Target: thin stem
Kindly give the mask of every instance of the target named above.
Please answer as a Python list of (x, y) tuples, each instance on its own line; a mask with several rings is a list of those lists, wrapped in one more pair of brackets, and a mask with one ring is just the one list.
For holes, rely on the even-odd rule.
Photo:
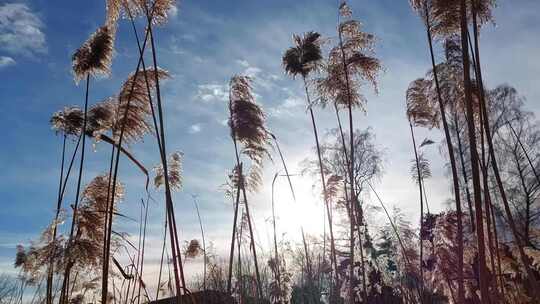
[[(351, 190), (350, 200), (351, 198), (351, 205), (357, 199), (355, 194), (355, 190), (354, 165), (355, 164), (354, 157), (354, 130), (353, 126), (352, 103), (351, 90), (349, 76), (346, 59), (345, 50), (344, 50), (342, 34), (339, 24), (338, 25), (338, 30), (339, 44), (342, 56), (343, 70), (345, 76), (348, 102), (347, 104), (349, 120), (350, 149), (349, 179), (351, 187), (350, 192)], [(351, 228), (351, 265), (354, 265), (354, 250), (353, 229)], [(352, 303), (354, 302), (353, 289), (352, 283), (349, 287), (349, 299)], [(367, 299), (367, 289), (364, 284), (364, 303)], [(353, 267), (351, 267), (350, 272), (351, 279), (354, 272)], [(351, 222), (351, 227), (354, 225)]]
[(321, 178), (321, 182), (323, 189), (323, 195), (324, 201), (326, 208), (329, 225), (331, 253), (331, 258), (334, 265), (334, 269), (333, 270), (335, 278), (335, 285), (338, 286), (339, 279), (337, 269), (338, 269), (337, 262), (335, 246), (335, 242), (333, 230), (332, 217), (330, 209), (330, 204), (326, 187), (326, 181), (319, 140), (315, 119), (312, 107), (309, 93), (305, 76), (303, 79), (307, 102), (311, 119), (314, 135), (316, 144), (318, 160), (320, 174)]
[(159, 272), (158, 277), (158, 282), (157, 286), (156, 297), (155, 299), (158, 300), (159, 298), (159, 294), (161, 286), (161, 281), (163, 266), (163, 262), (166, 249), (167, 226), (167, 218), (165, 218), (164, 223), (164, 231), (163, 242), (162, 251), (161, 255)]
[(455, 120), (455, 131), (458, 147), (458, 151), (459, 153), (462, 172), (464, 183), (466, 195), (470, 216), (472, 230), (474, 233), (475, 229), (474, 210), (473, 210), (471, 197), (469, 187), (469, 179), (467, 175), (467, 171), (465, 165), (464, 155), (464, 151), (462, 145), (461, 137), (458, 124), (459, 122), (457, 113), (454, 114)]
[[(285, 175), (287, 178), (293, 199), (293, 200), (296, 205), (296, 198), (294, 190), (290, 176), (283, 154), (281, 150), (277, 139), (274, 134), (270, 133), (269, 133), (271, 137), (272, 137), (274, 141), (284, 169), (285, 171)], [(306, 240), (303, 224), (300, 224), (300, 227), (303, 244), (304, 250), (305, 255), (308, 262), (308, 270), (310, 273), (310, 279), (311, 277), (312, 269), (310, 259), (308, 246)], [(275, 178), (273, 182), (274, 184), (275, 180)], [(312, 282), (312, 280), (309, 281)]]
[[(112, 225), (114, 201), (116, 190), (120, 156), (120, 149), (117, 149), (115, 157), (113, 175), (110, 193), (111, 193), (110, 198), (111, 202), (109, 205), (109, 213), (105, 241), (106, 241), (104, 250), (102, 280), (102, 292), (101, 299), (102, 303), (106, 303), (107, 299), (108, 285), (108, 275), (110, 255), (109, 257), (111, 239), (110, 236), (112, 232)], [(117, 145), (122, 148), (122, 145), (127, 119), (135, 84), (138, 76), (142, 60), (142, 56), (140, 56), (133, 77), (132, 84), (129, 92), (125, 109), (122, 117), (121, 128)], [(142, 48), (144, 52), (150, 31), (147, 29)]]
[(537, 172), (535, 167), (527, 151), (515, 129), (509, 121), (506, 121), (507, 126), (508, 125), (522, 150), (528, 162), (528, 163), (532, 170), (538, 183), (540, 184), (540, 176)]
[[(140, 277), (142, 281), (144, 266), (145, 246), (146, 242), (147, 220), (148, 222), (149, 193), (148, 195), (146, 203), (145, 205), (143, 201), (145, 210), (144, 219), (143, 233), (142, 240), (142, 246), (140, 262)], [(138, 293), (138, 299), (137, 303), (140, 304), (141, 292), (141, 290), (142, 284), (139, 284)]]
[(203, 290), (206, 291), (206, 278), (207, 264), (206, 259), (207, 261), (206, 254), (206, 246), (204, 230), (202, 222), (198, 205), (195, 195), (193, 195), (193, 199), (194, 205), (195, 206), (199, 222), (201, 232), (203, 247), (203, 259), (204, 257), (203, 264)]
[[(229, 267), (227, 285), (227, 292), (231, 295), (232, 289), (232, 271), (233, 265), (234, 249), (236, 234), (236, 230), (238, 218), (238, 212), (240, 201), (240, 183), (238, 183), (236, 191), (236, 198), (234, 202), (234, 214), (232, 234), (231, 245), (230, 249), (229, 262)], [(242, 163), (239, 165), (233, 173), (238, 175), (237, 179), (238, 178), (243, 178), (242, 171)]]
[[(473, 1), (472, 10), (473, 8), (473, 19), (474, 39), (476, 59), (475, 71), (477, 75), (477, 79), (480, 89), (480, 105), (482, 112), (482, 114), (485, 118), (483, 122), (483, 127), (485, 131), (491, 160), (492, 168), (503, 203), (507, 219), (513, 235), (516, 241), (521, 261), (526, 270), (528, 279), (531, 285), (531, 290), (535, 297), (540, 298), (540, 285), (531, 267), (529, 259), (525, 253), (524, 248), (524, 241), (520, 236), (517, 230), (502, 181), (495, 154), (490, 128), (486, 102), (481, 70), (478, 34), (477, 15), (477, 2)], [(465, 1), (462, 0), (462, 10), (465, 11)], [(462, 36), (464, 32), (463, 28), (465, 21), (462, 20)], [(464, 62), (469, 58), (464, 58)], [(462, 19), (464, 18), (463, 13), (462, 11)]]
[[(259, 267), (258, 263), (254, 236), (252, 222), (250, 214), (246, 191), (244, 175), (240, 171), (239, 177), (238, 175), (239, 188), (242, 192), (244, 203), (245, 208), (248, 221), (249, 230), (251, 241), (251, 247), (253, 255), (256, 274), (257, 292), (258, 299), (262, 299), (262, 287), (260, 277)], [(232, 133), (231, 135), (234, 146), (235, 155), (236, 159), (236, 167), (241, 171), (241, 165), (238, 146), (237, 137), (235, 130), (236, 130), (232, 119), (231, 120), (231, 126)], [(232, 105), (232, 100), (229, 100), (229, 113), (232, 118), (233, 114)]]
[(406, 261), (410, 266), (411, 264), (407, 254), (406, 253), (406, 248), (397, 228), (397, 227), (391, 217), (385, 205), (379, 195), (375, 190), (373, 186), (368, 181), (368, 184), (370, 188), (373, 192), (377, 198), (378, 201), (383, 209), (388, 220), (394, 232), (395, 233), (399, 243), (402, 250), (402, 253)]
[[(255, 241), (252, 222), (248, 204), (246, 191), (245, 188), (245, 182), (242, 174), (240, 181), (241, 189), (245, 208), (248, 221), (248, 226), (250, 235), (251, 243), (251, 248), (253, 253), (254, 263), (256, 274), (257, 285), (258, 295), (259, 299), (262, 299), (262, 288), (258, 263), (256, 250)], [(236, 138), (234, 135), (233, 139), (236, 153), (237, 165), (240, 165), (238, 150), (237, 145)]]
[[(238, 221), (238, 209), (240, 202), (240, 183), (236, 190), (236, 198), (234, 201), (234, 211), (233, 228), (231, 242), (231, 248), (229, 256), (229, 273), (227, 281), (227, 291), (230, 295), (232, 290), (231, 291), (232, 272), (234, 252), (234, 242), (236, 238), (236, 224)], [(238, 168), (237, 166), (237, 172), (233, 172), (239, 175), (241, 179), (242, 167), (242, 162)]]
[[(153, 32), (152, 31), (152, 26), (151, 17), (148, 20), (148, 27), (150, 34), (150, 38), (153, 63), (155, 74), (154, 72), (156, 87), (156, 92), (158, 112), (160, 132), (161, 136), (161, 144), (162, 164), (164, 173), (166, 200), (169, 206), (169, 211), (171, 219), (171, 225), (169, 225), (171, 232), (171, 237), (174, 236), (178, 261), (175, 264), (175, 275), (175, 279), (178, 274), (176, 273), (179, 272), (181, 281), (183, 287), (186, 287), (179, 246), (176, 224), (176, 220), (174, 214), (174, 209), (169, 181), (169, 177), (166, 154), (165, 134), (163, 113), (160, 89), (157, 62), (156, 51)], [(182, 290), (177, 290), (178, 294)], [(176, 259), (173, 255), (173, 260)]]
[[(420, 205), (420, 230), (421, 234), (423, 230), (423, 211), (424, 207), (423, 196), (423, 192), (422, 173), (420, 167), (420, 163), (418, 154), (417, 149), (413, 126), (411, 121), (409, 121), (410, 130), (413, 144), (413, 148), (415, 157), (416, 167), (418, 178), (417, 182), (419, 187)], [(423, 258), (423, 240), (420, 234), (420, 256), (419, 260), (420, 276), (420, 287), (421, 295), (420, 302), (423, 303), (424, 283)]]
[(60, 214), (62, 189), (63, 182), (64, 168), (67, 136), (64, 133), (63, 139), (61, 159), (60, 174), (59, 181), (58, 196), (57, 201), (56, 212), (53, 224), (53, 230), (51, 238), (53, 251), (51, 255), (47, 272), (46, 291), (46, 304), (52, 304), (53, 300), (52, 294), (54, 269), (54, 258), (56, 254), (56, 239), (58, 220)]
[(78, 206), (81, 189), (82, 180), (84, 163), (85, 157), (85, 142), (86, 142), (84, 134), (86, 130), (87, 122), (88, 103), (89, 95), (90, 74), (87, 74), (86, 81), (85, 103), (84, 106), (83, 123), (81, 131), (82, 140), (81, 145), (81, 154), (79, 168), (79, 173), (78, 178), (75, 198), (75, 202), (73, 208), (73, 215), (68, 242), (66, 254), (68, 258), (65, 271), (64, 276), (62, 287), (62, 291), (60, 301), (61, 304), (68, 302), (68, 295), (67, 290), (69, 286), (69, 277), (71, 269), (75, 261), (72, 261), (70, 257), (70, 253), (73, 240), (73, 236), (77, 222), (78, 210)]
[(275, 182), (278, 176), (279, 172), (277, 172), (274, 176), (272, 183), (271, 200), (272, 217), (273, 233), (274, 244), (275, 274), (276, 280), (278, 284), (278, 288), (279, 294), (278, 301), (280, 302), (282, 301), (281, 296), (281, 289), (282, 285), (281, 283), (280, 266), (280, 262), (278, 253), (277, 236), (276, 222), (275, 209), (275, 197), (274, 192), (275, 186)]
[(472, 172), (474, 202), (475, 207), (476, 230), (478, 250), (478, 265), (480, 288), (481, 300), (486, 303), (490, 303), (488, 290), (489, 290), (486, 265), (486, 260), (484, 238), (484, 230), (482, 212), (482, 193), (480, 181), (480, 177), (478, 163), (479, 163), (477, 147), (475, 122), (474, 117), (470, 70), (469, 47), (467, 37), (468, 28), (467, 21), (467, 6), (465, 0), (460, 0), (460, 12), (461, 42), (463, 66), (463, 76), (465, 96), (466, 112), (468, 118), (467, 122)]
[(451, 165), (453, 186), (457, 217), (457, 250), (458, 290), (458, 304), (463, 304), (465, 300), (463, 261), (463, 230), (462, 217), (461, 200), (456, 162), (454, 154), (454, 150), (446, 117), (446, 113), (440, 86), (435, 59), (431, 29), (431, 24), (428, 4), (427, 0), (423, 2), (426, 26), (426, 33), (428, 42), (433, 73), (436, 86), (437, 98), (447, 146), (448, 153)]

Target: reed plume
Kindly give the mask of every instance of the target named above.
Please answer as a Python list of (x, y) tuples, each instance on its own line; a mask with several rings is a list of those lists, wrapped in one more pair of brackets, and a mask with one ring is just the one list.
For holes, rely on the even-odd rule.
[[(52, 260), (56, 269), (59, 270), (64, 266), (65, 248), (65, 238), (62, 236), (56, 236), (52, 239), (54, 227), (58, 223), (54, 221), (44, 229), (37, 241), (32, 241), (26, 249), (23, 245), (16, 245), (16, 255), (14, 263), (14, 268), (19, 268), (27, 281), (32, 285), (39, 282), (44, 277), (43, 269), (50, 266)], [(65, 219), (63, 214), (57, 219), (61, 222)]]
[[(103, 224), (107, 213), (107, 207), (110, 201), (109, 194), (109, 174), (101, 174), (94, 178), (85, 188), (82, 193), (82, 198), (81, 205), (78, 212), (77, 233), (73, 245), (74, 248), (69, 252), (73, 255), (69, 259), (87, 265), (97, 266), (101, 265), (101, 257), (103, 249), (104, 232), (104, 228)], [(117, 203), (121, 201), (124, 195), (124, 188), (122, 184), (117, 181), (115, 196), (113, 200), (113, 210), (116, 210)], [(84, 258), (85, 262), (80, 261)]]
[(382, 65), (378, 59), (373, 57), (374, 51), (375, 36), (361, 30), (361, 23), (356, 20), (352, 19), (351, 11), (345, 3), (340, 9), (342, 17), (347, 18), (340, 23), (338, 29), (342, 42), (338, 45), (331, 49), (326, 63), (324, 67), (326, 75), (320, 78), (315, 81), (321, 104), (325, 107), (330, 101), (342, 107), (348, 107), (349, 103), (354, 107), (364, 108), (366, 101), (365, 97), (359, 92), (363, 81), (366, 81), (371, 84), (375, 91), (378, 92), (377, 77), (382, 69)]
[[(109, 200), (107, 191), (110, 183), (109, 179), (108, 174), (101, 174), (94, 178), (85, 188), (82, 194), (83, 202), (81, 203), (92, 209), (96, 213), (100, 213), (99, 217), (104, 215), (108, 205), (107, 198)], [(124, 196), (124, 186), (117, 180), (117, 190), (115, 196), (112, 200), (114, 204), (114, 210), (116, 210), (116, 204), (122, 200)]]
[(406, 93), (406, 113), (409, 120), (416, 126), (422, 126), (430, 129), (434, 127), (438, 129), (440, 121), (440, 112), (437, 111), (437, 107), (436, 100), (432, 98), (431, 82), (422, 78), (420, 78), (413, 81), (409, 86)]
[[(133, 76), (136, 81), (141, 64), (142, 68), (144, 81), (148, 95), (148, 102), (154, 125), (162, 164), (165, 189), (166, 206), (166, 211), (169, 223), (168, 227), (170, 231), (171, 245), (176, 291), (177, 295), (183, 293), (182, 288), (186, 288), (180, 250), (176, 228), (176, 223), (169, 180), (169, 172), (167, 164), (167, 159), (165, 137), (164, 122), (159, 80), (160, 76), (157, 72), (153, 73), (152, 85), (155, 90), (155, 96), (157, 100), (157, 111), (155, 114), (150, 96), (151, 90), (146, 68), (144, 62), (144, 51), (149, 37), (151, 46), (153, 69), (155, 71), (159, 71), (157, 63), (156, 49), (154, 41), (154, 36), (152, 32), (152, 26), (155, 22), (154, 16), (157, 8), (158, 14), (165, 16), (162, 12), (171, 8), (174, 2), (160, 0), (149, 3), (145, 0), (134, 0), (129, 2), (125, 2), (124, 8), (127, 12), (136, 36), (139, 53), (139, 59), (136, 70), (137, 71)], [(144, 40), (141, 47), (133, 19), (134, 16), (143, 14), (147, 17), (147, 28)], [(104, 278), (102, 282), (102, 302), (106, 301), (106, 297), (108, 269), (108, 264), (103, 268)], [(118, 142), (122, 142), (130, 114), (123, 114)], [(135, 86), (137, 82), (133, 80), (132, 85), (129, 89), (124, 113), (127, 113), (131, 106), (131, 99), (132, 95), (136, 89)], [(116, 154), (117, 163), (115, 169), (115, 177), (117, 173), (119, 154)], [(130, 4), (135, 4), (131, 7), (130, 8)], [(182, 286), (179, 285), (181, 280)]]
[(327, 177), (326, 185), (327, 191), (323, 195), (327, 201), (334, 201), (334, 202), (342, 198), (344, 194), (343, 191), (343, 183), (344, 181), (342, 176), (335, 174), (330, 174), (328, 178)]
[(429, 160), (425, 157), (423, 153), (419, 152), (421, 153), (418, 153), (418, 163), (415, 158), (411, 162), (410, 173), (412, 177), (413, 181), (415, 181), (417, 184), (421, 182), (423, 183), (423, 180), (432, 176), (432, 174)]
[[(104, 101), (92, 105), (88, 111), (87, 116), (86, 135), (92, 138), (99, 138), (100, 135), (112, 129), (112, 128), (115, 123), (117, 101), (112, 97)], [(50, 120), (53, 130), (68, 135), (79, 136), (81, 133), (84, 117), (83, 118), (84, 112), (77, 106), (70, 106), (54, 113)]]
[[(60, 272), (67, 268), (68, 272), (74, 268), (78, 271), (86, 272), (85, 276), (94, 274), (101, 264), (101, 257), (104, 233), (102, 223), (105, 219), (107, 199), (108, 195), (107, 191), (109, 183), (107, 175), (99, 175), (86, 185), (81, 194), (81, 201), (77, 209), (76, 221), (72, 224), (77, 228), (75, 232), (68, 242), (64, 236), (55, 236), (56, 227), (63, 222), (65, 217), (61, 211), (58, 216), (42, 233), (38, 242), (32, 242), (31, 246), (25, 250), (22, 246), (18, 248), (15, 266), (20, 267), (29, 279), (37, 279), (42, 276), (42, 271), (46, 266), (48, 271)], [(115, 197), (115, 204), (123, 198), (123, 186), (118, 184), (119, 191)], [(52, 295), (46, 296), (52, 301)]]
[[(440, 11), (441, 6), (444, 5), (444, 1), (438, 0), (411, 0), (410, 2), (413, 8), (424, 22), (429, 51), (436, 96), (446, 141), (446, 145), (451, 167), (454, 197), (456, 209), (456, 239), (457, 247), (455, 251), (457, 254), (456, 262), (457, 266), (457, 303), (463, 303), (465, 300), (464, 275), (464, 239), (460, 189), (457, 169), (457, 165), (454, 153), (454, 148), (446, 116), (446, 110), (445, 101), (442, 88), (440, 81), (446, 77), (440, 77), (439, 67), (436, 62), (433, 42), (435, 38), (458, 32), (456, 23), (460, 16), (455, 14), (457, 10), (445, 13), (444, 10)], [(449, 3), (456, 1), (446, 1)]]
[[(460, 0), (410, 0), (411, 7), (421, 15), (422, 19), (426, 20), (425, 12), (427, 11), (428, 15), (430, 30), (434, 38), (443, 38), (460, 32)], [(478, 21), (480, 26), (486, 23), (493, 22), (493, 14), (492, 12), (496, 5), (496, 0), (473, 0), (466, 2), (467, 10), (467, 20), (472, 22), (473, 16), (473, 7), (475, 7)]]
[[(353, 109), (359, 108), (365, 111), (366, 98), (360, 92), (361, 86), (366, 82), (370, 84), (376, 93), (378, 92), (377, 78), (382, 69), (380, 61), (374, 57), (374, 50), (375, 38), (372, 34), (362, 31), (360, 22), (352, 18), (352, 11), (344, 0), (339, 6), (338, 23), (338, 44), (330, 50), (325, 68), (326, 75), (316, 81), (319, 94), (323, 106), (328, 102), (333, 102), (341, 129), (338, 111), (340, 106), (347, 109), (349, 121), (349, 136), (348, 179), (350, 190), (349, 200), (350, 238), (350, 252), (351, 264), (354, 264), (354, 256), (355, 242), (354, 238), (355, 218), (355, 213), (360, 215), (358, 220), (362, 220), (362, 212), (355, 189), (361, 185), (355, 185), (354, 169), (356, 165), (355, 158)], [(362, 246), (360, 246), (360, 259), (363, 291), (362, 296), (363, 301), (367, 301), (367, 287), (365, 265)], [(354, 288), (349, 283), (348, 294), (349, 301), (355, 301)], [(349, 277), (354, 278), (354, 267), (350, 266), (349, 271)], [(348, 153), (343, 139), (343, 154)], [(358, 232), (359, 241), (362, 235)]]
[(322, 60), (321, 47), (322, 42), (320, 33), (312, 31), (304, 33), (303, 35), (298, 35), (294, 34), (293, 37), (294, 46), (286, 50), (282, 58), (282, 64), (287, 74), (294, 78), (299, 75), (306, 78), (310, 73), (319, 69)]
[(192, 239), (187, 245), (185, 249), (184, 253), (187, 258), (195, 258), (203, 254), (203, 250), (200, 243), (197, 239)]
[[(86, 116), (86, 130), (85, 135), (93, 139), (97, 142), (102, 140), (118, 148), (119, 146), (116, 140), (114, 140), (106, 133), (111, 132), (114, 138), (118, 131), (119, 123), (117, 119), (119, 114), (118, 107), (118, 101), (116, 97), (110, 97), (105, 100), (97, 103), (91, 106)], [(54, 113), (50, 119), (53, 130), (64, 133), (65, 135), (80, 136), (81, 131), (84, 118), (84, 112), (75, 106), (67, 107), (60, 111)], [(139, 109), (134, 109), (131, 114), (132, 118), (130, 127), (132, 133), (141, 134), (137, 139), (141, 139), (148, 125), (146, 121), (147, 114)], [(132, 161), (148, 179), (148, 170), (125, 148), (121, 146), (120, 151)]]
[[(161, 25), (167, 22), (169, 17), (169, 13), (172, 8), (176, 6), (176, 0), (156, 0), (153, 4), (153, 9), (152, 14), (153, 12), (152, 20), (153, 24), (160, 25)], [(144, 0), (139, 0), (142, 1), (146, 1)], [(151, 7), (149, 6), (147, 5), (147, 7)]]
[(176, 0), (157, 0), (153, 1), (145, 0), (107, 0), (107, 19), (116, 22), (121, 14), (121, 11), (124, 10), (126, 14), (132, 17), (145, 16), (155, 25), (163, 25), (168, 21), (170, 12), (176, 5)]
[(55, 112), (52, 116), (50, 120), (51, 125), (53, 130), (57, 133), (62, 133), (66, 135), (79, 136), (81, 131), (83, 123), (83, 112), (79, 107), (75, 106), (71, 106), (69, 107), (65, 107), (63, 110)]
[(87, 126), (86, 131), (87, 135), (94, 139), (99, 140), (101, 136), (108, 131), (112, 129), (115, 124), (116, 115), (117, 111), (117, 101), (115, 97), (110, 97), (105, 100), (101, 102), (95, 104), (88, 109)]
[[(127, 105), (127, 101), (129, 94), (129, 88), (133, 80), (133, 75), (123, 84), (119, 97), (110, 97), (91, 106), (87, 113), (86, 122), (86, 135), (97, 140), (104, 134), (111, 131), (115, 138), (120, 131), (123, 116)], [(142, 79), (138, 78), (136, 82), (126, 121), (125, 140), (132, 143), (141, 140), (148, 132), (152, 130), (152, 125), (147, 121), (152, 111), (146, 91), (146, 85)], [(78, 106), (70, 106), (54, 113), (50, 120), (53, 130), (68, 135), (80, 135), (84, 118), (84, 113)], [(162, 78), (169, 77), (165, 71), (160, 70), (158, 74)], [(154, 82), (149, 80), (151, 89), (155, 87)], [(153, 69), (146, 72), (153, 76)]]
[(169, 74), (165, 70), (159, 69), (157, 71), (153, 69), (148, 69), (145, 71), (140, 70), (129, 75), (128, 79), (122, 85), (118, 98), (118, 102), (116, 118), (116, 122), (113, 127), (113, 133), (118, 136), (121, 130), (123, 124), (125, 124), (123, 137), (126, 142), (134, 142), (140, 140), (148, 132), (152, 130), (152, 125), (148, 122), (148, 118), (152, 113), (152, 109), (149, 100), (151, 98), (148, 93), (147, 84), (151, 90), (156, 89), (157, 83), (155, 80), (156, 78), (163, 79), (169, 78)]
[[(169, 156), (168, 167), (168, 176), (171, 189), (177, 191), (181, 189), (183, 184), (183, 164), (182, 166), (183, 152), (174, 152)], [(155, 172), (154, 184), (156, 188), (163, 186), (165, 182), (163, 166), (159, 165), (154, 168)]]
[(251, 161), (251, 166), (246, 181), (246, 185), (250, 191), (256, 191), (262, 182), (261, 171), (263, 166), (263, 162), (266, 157), (271, 158), (267, 147), (271, 145), (269, 134), (265, 126), (266, 117), (262, 109), (256, 102), (252, 92), (251, 79), (246, 76), (235, 75), (231, 78), (230, 85), (230, 100), (229, 105), (230, 115), (228, 123), (230, 127), (232, 138), (241, 145), (240, 149), (240, 153), (248, 157)]
[[(235, 204), (235, 221), (233, 224), (236, 228), (236, 222), (240, 196), (239, 197), (240, 189), (242, 192), (251, 240), (251, 247), (253, 254), (256, 275), (257, 291), (258, 298), (262, 298), (262, 289), (251, 217), (246, 192), (247, 185), (253, 191), (257, 189), (261, 182), (261, 171), (263, 166), (263, 162), (266, 157), (271, 158), (267, 148), (270, 144), (270, 137), (265, 125), (265, 115), (261, 108), (256, 102), (252, 92), (251, 79), (246, 76), (234, 75), (229, 82), (229, 112), (230, 116), (228, 121), (235, 150), (237, 172), (241, 177)], [(240, 154), (244, 155), (251, 161), (250, 172), (247, 179), (243, 178), (242, 165), (240, 158)], [(235, 235), (236, 230), (234, 227), (231, 245), (230, 261), (232, 261)], [(230, 280), (233, 268), (229, 267), (229, 273), (228, 290), (230, 293)]]
[[(104, 75), (106, 76), (110, 74), (114, 44), (114, 29), (112, 32), (107, 24), (96, 30), (72, 56), (72, 68), (76, 84), (82, 79), (86, 78), (86, 88), (85, 95), (84, 110), (79, 113), (75, 108), (65, 109), (66, 115), (53, 115), (52, 124), (57, 130), (62, 129), (68, 134), (75, 135), (78, 129), (82, 140), (79, 173), (75, 198), (75, 202), (74, 211), (70, 233), (68, 251), (72, 243), (73, 235), (77, 221), (77, 208), (79, 201), (85, 155), (85, 138), (84, 134), (87, 130), (87, 122), (89, 91), (90, 76)], [(66, 303), (68, 296), (66, 293), (66, 289), (69, 284), (69, 274), (71, 267), (68, 263), (65, 270), (64, 279), (60, 299), (60, 303)], [(52, 273), (50, 273), (47, 282), (47, 304), (52, 304)], [(55, 229), (53, 234), (57, 234)]]
[(106, 0), (106, 24), (109, 26), (113, 25), (115, 26), (117, 21), (120, 17), (122, 6), (122, 1), (116, 0)]
[(110, 74), (110, 67), (112, 62), (114, 38), (108, 26), (105, 25), (97, 29), (83, 45), (78, 49), (77, 49), (72, 58), (72, 65), (75, 81), (77, 82), (89, 75), (91, 76), (104, 75), (106, 76)]
[[(70, 229), (69, 238), (67, 248), (69, 257), (71, 253), (74, 235), (78, 219), (78, 210), (84, 166), (85, 155), (86, 137), (88, 111), (89, 99), (90, 77), (99, 74), (108, 74), (110, 70), (110, 66), (112, 58), (113, 44), (113, 38), (106, 25), (98, 29), (72, 56), (72, 66), (76, 84), (83, 78), (86, 79), (84, 108), (82, 118), (82, 125), (80, 129), (81, 145), (81, 153), (77, 183), (72, 221)], [(70, 273), (74, 262), (70, 261), (66, 264), (60, 296), (60, 304), (64, 304), (69, 301), (69, 295), (67, 292), (70, 282)], [(52, 300), (50, 296), (51, 285), (49, 279), (47, 288), (48, 292), (47, 303), (50, 304)]]
[[(285, 73), (292, 77), (293, 79), (300, 75), (303, 81), (306, 97), (306, 101), (309, 111), (316, 144), (319, 163), (319, 169), (325, 201), (325, 206), (329, 225), (331, 245), (331, 259), (334, 266), (334, 273), (335, 277), (334, 284), (337, 284), (338, 279), (337, 268), (337, 263), (335, 251), (335, 247), (332, 220), (329, 201), (325, 199), (327, 191), (325, 174), (321, 154), (317, 128), (308, 86), (308, 78), (310, 74), (318, 71), (322, 66), (322, 53), (321, 49), (322, 41), (320, 34), (312, 31), (303, 34), (302, 36), (298, 35), (293, 35), (293, 46), (287, 49), (282, 57), (282, 65)], [(306, 258), (310, 257), (306, 249)]]

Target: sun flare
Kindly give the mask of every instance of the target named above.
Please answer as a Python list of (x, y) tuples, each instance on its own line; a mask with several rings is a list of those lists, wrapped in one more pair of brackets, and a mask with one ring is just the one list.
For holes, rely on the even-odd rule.
[(322, 198), (318, 189), (313, 187), (315, 181), (309, 176), (295, 176), (291, 177), (295, 192), (296, 200), (294, 201), (286, 176), (279, 176), (275, 183), (274, 192), (275, 212), (278, 216), (276, 220), (276, 224), (279, 236), (284, 234), (290, 240), (301, 241), (301, 229), (302, 227), (307, 235), (319, 236), (323, 235), (327, 225), (327, 221)]

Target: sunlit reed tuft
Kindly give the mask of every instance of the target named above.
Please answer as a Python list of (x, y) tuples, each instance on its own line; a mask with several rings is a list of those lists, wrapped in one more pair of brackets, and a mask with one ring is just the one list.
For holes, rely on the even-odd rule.
[[(174, 152), (169, 156), (167, 164), (168, 166), (168, 176), (169, 182), (171, 189), (177, 191), (182, 189), (183, 183), (183, 167), (182, 163), (183, 157), (183, 152)], [(158, 165), (155, 169), (155, 173), (154, 184), (157, 189), (165, 184), (164, 170), (162, 165)]]
[(72, 63), (74, 75), (77, 82), (89, 75), (93, 76), (100, 75), (109, 75), (112, 61), (114, 41), (114, 38), (108, 26), (106, 25), (101, 27), (94, 33), (90, 37), (79, 49), (77, 49), (72, 58)]
[(252, 190), (257, 189), (261, 182), (261, 170), (263, 165), (263, 161), (266, 157), (271, 158), (267, 148), (270, 144), (270, 139), (269, 134), (265, 126), (266, 117), (260, 106), (255, 102), (255, 98), (252, 92), (251, 79), (246, 76), (239, 76), (237, 75), (232, 77), (230, 81), (229, 104), (230, 115), (228, 123), (231, 129), (231, 135), (240, 145), (241, 153), (245, 155), (252, 161), (247, 183)]
[(287, 74), (291, 75), (294, 79), (298, 74), (305, 78), (310, 73), (319, 69), (322, 59), (320, 34), (316, 32), (311, 31), (303, 34), (302, 36), (298, 35), (293, 35), (294, 46), (286, 50), (282, 58), (282, 64)]
[(324, 67), (326, 73), (324, 77), (320, 77), (314, 81), (319, 95), (319, 102), (324, 106), (331, 102), (342, 107), (348, 107), (350, 102), (352, 107), (358, 107), (364, 110), (367, 100), (360, 92), (361, 87), (365, 81), (370, 84), (376, 92), (378, 91), (377, 78), (383, 68), (379, 60), (374, 57), (374, 45), (376, 40), (373, 34), (363, 32), (361, 23), (356, 20), (352, 19), (352, 10), (344, 3), (340, 8), (340, 15), (344, 20), (338, 25), (338, 33), (341, 39), (339, 44), (330, 50), (327, 61)]
[[(132, 142), (140, 140), (148, 132), (152, 130), (151, 124), (147, 121), (152, 112), (150, 104), (150, 97), (147, 90), (147, 84), (146, 80), (148, 80), (148, 85), (152, 91), (156, 87), (155, 76), (156, 73), (159, 79), (166, 79), (170, 75), (164, 70), (160, 69), (156, 72), (152, 69), (147, 69), (145, 73), (140, 69), (137, 76), (133, 72), (124, 83), (121, 88), (118, 98), (117, 116), (113, 128), (115, 135), (119, 134), (122, 126), (125, 122), (124, 139), (127, 142)], [(129, 103), (129, 107), (126, 118), (123, 116)]]
[(64, 133), (66, 135), (72, 135), (74, 136), (79, 135), (82, 128), (83, 122), (83, 114), (81, 108), (74, 106), (69, 107), (65, 107), (63, 110), (55, 112), (52, 116), (50, 120), (51, 125), (53, 130)]
[(436, 100), (431, 96), (432, 92), (430, 86), (431, 86), (431, 82), (422, 78), (419, 78), (412, 82), (406, 92), (406, 113), (410, 122), (417, 126), (421, 126), (429, 128), (438, 127), (440, 121), (439, 117), (440, 113), (438, 110), (438, 104), (436, 104)]
[(197, 239), (192, 239), (187, 245), (185, 249), (185, 256), (188, 258), (195, 258), (203, 254), (203, 250), (200, 243)]

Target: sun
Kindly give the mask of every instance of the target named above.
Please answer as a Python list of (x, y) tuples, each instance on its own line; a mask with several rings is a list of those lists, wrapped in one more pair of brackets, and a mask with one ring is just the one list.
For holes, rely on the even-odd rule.
[(276, 180), (274, 187), (274, 198), (276, 218), (276, 228), (279, 235), (283, 235), (287, 239), (297, 241), (301, 241), (301, 228), (303, 228), (305, 233), (311, 236), (321, 236), (327, 226), (327, 219), (319, 189), (312, 186), (317, 182), (309, 176), (291, 176), (296, 198), (296, 202), (293, 198), (286, 176), (280, 175)]

